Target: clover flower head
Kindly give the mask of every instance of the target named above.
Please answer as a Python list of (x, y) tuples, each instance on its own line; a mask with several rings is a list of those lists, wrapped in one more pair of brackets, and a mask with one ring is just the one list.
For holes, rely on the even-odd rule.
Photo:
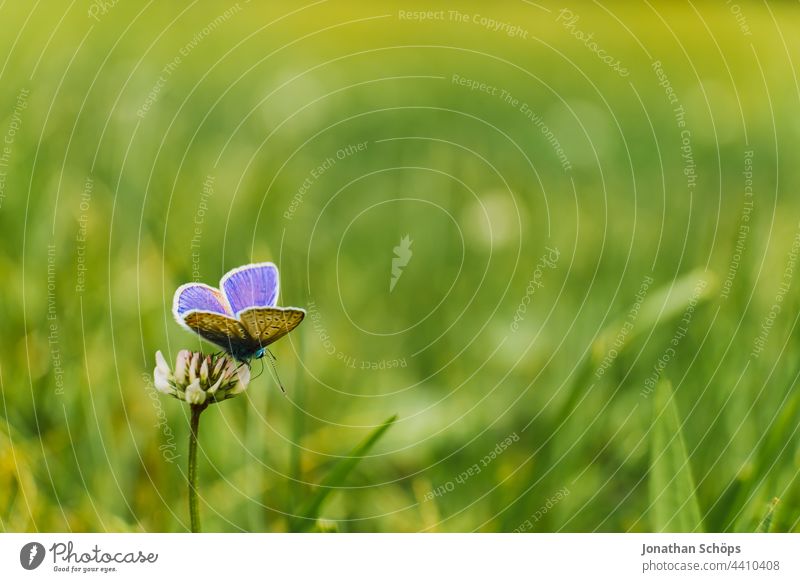
[(156, 352), (156, 366), (154, 372), (154, 385), (157, 390), (193, 405), (206, 405), (222, 401), (245, 391), (250, 380), (250, 370), (247, 365), (237, 362), (225, 353), (207, 355), (182, 349), (177, 356), (174, 369), (171, 368), (160, 350)]

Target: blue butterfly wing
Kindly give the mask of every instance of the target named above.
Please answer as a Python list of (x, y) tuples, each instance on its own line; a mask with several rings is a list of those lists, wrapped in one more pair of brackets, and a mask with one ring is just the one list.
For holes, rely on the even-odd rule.
[(189, 283), (181, 286), (175, 291), (173, 302), (173, 314), (179, 323), (183, 323), (183, 315), (190, 311), (205, 311), (227, 315), (232, 315), (231, 311), (223, 294), (219, 290), (204, 284), (194, 283)]
[(244, 310), (255, 307), (274, 307), (277, 303), (279, 291), (279, 276), (277, 267), (272, 263), (260, 263), (242, 266), (227, 273), (222, 279), (220, 287), (233, 314), (237, 317)]

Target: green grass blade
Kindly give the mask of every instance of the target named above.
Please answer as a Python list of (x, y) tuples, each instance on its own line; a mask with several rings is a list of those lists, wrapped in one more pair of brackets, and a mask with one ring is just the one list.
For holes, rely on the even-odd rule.
[[(307, 389), (305, 381), (298, 381), (302, 376), (302, 366), (301, 362), (305, 361), (307, 342), (298, 342), (298, 356), (295, 361), (295, 367), (293, 391), (296, 405), (293, 409), (291, 429), (292, 442), (289, 454), (289, 471), (290, 477), (287, 481), (287, 497), (292, 514), (297, 509), (304, 494), (307, 490), (302, 477), (302, 449), (301, 444), (306, 428), (305, 424), (306, 416)], [(269, 507), (269, 503), (264, 502), (265, 507)]]
[(776, 497), (770, 503), (767, 509), (767, 511), (759, 526), (757, 530), (758, 533), (768, 533), (772, 531), (773, 518), (775, 510), (780, 500)]
[(313, 528), (316, 523), (322, 508), (327, 499), (336, 489), (344, 484), (349, 475), (398, 418), (397, 415), (393, 415), (379, 426), (351, 451), (348, 456), (339, 460), (321, 482), (318, 489), (307, 503), (303, 506), (298, 517), (291, 519), (291, 531), (307, 531)]
[[(713, 272), (697, 269), (682, 276), (666, 285), (652, 288), (641, 303), (633, 325), (621, 346), (615, 346), (620, 354), (633, 343), (638, 337), (663, 324), (671, 322), (685, 312), (690, 305), (695, 302), (695, 308), (716, 296), (718, 285), (717, 277)], [(592, 348), (593, 365), (598, 366), (614, 344), (624, 324), (631, 321), (630, 316), (633, 305), (619, 319), (607, 326), (594, 341)]]
[[(622, 345), (616, 346), (617, 359), (642, 335), (654, 328), (670, 322), (684, 313), (694, 300), (696, 310), (708, 300), (715, 296), (718, 285), (717, 276), (712, 272), (698, 269), (682, 276), (669, 284), (654, 288), (648, 292), (641, 304), (635, 325), (625, 337)], [(568, 388), (566, 397), (552, 417), (560, 421), (570, 415), (588, 387), (595, 383), (595, 374), (612, 347), (633, 307), (633, 304), (621, 317), (605, 327), (594, 341), (590, 351), (577, 367), (576, 372)]]
[(652, 457), (649, 479), (650, 501), (650, 523), (652, 531), (661, 532), (682, 532), (703, 531), (701, 516), (687, 453), (680, 427), (679, 414), (673, 397), (671, 384), (663, 379), (657, 387), (654, 396), (654, 416), (651, 441), (651, 451)]

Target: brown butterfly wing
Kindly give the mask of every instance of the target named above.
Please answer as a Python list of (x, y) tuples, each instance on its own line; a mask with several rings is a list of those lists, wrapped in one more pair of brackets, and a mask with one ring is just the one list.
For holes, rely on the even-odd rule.
[(224, 315), (205, 311), (190, 311), (184, 315), (184, 323), (192, 330), (208, 341), (217, 345), (237, 357), (243, 354), (250, 354), (259, 349), (260, 345), (257, 339), (250, 334), (240, 321)]
[(299, 325), (305, 316), (305, 310), (291, 307), (255, 307), (239, 312), (238, 317), (247, 334), (251, 336), (260, 347), (265, 347), (281, 338)]

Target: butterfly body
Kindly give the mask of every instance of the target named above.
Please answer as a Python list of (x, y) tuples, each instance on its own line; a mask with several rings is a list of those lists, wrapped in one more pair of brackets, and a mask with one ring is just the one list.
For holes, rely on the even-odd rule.
[(305, 310), (294, 307), (280, 307), (276, 305), (279, 291), (279, 277), (277, 267), (272, 263), (258, 263), (240, 267), (229, 272), (223, 277), (219, 289), (197, 283), (184, 284), (176, 290), (173, 303), (173, 314), (180, 325), (196, 333), (206, 340), (220, 347), (238, 360), (243, 362), (263, 357), (268, 346), (290, 332), (299, 325), (305, 316)]

